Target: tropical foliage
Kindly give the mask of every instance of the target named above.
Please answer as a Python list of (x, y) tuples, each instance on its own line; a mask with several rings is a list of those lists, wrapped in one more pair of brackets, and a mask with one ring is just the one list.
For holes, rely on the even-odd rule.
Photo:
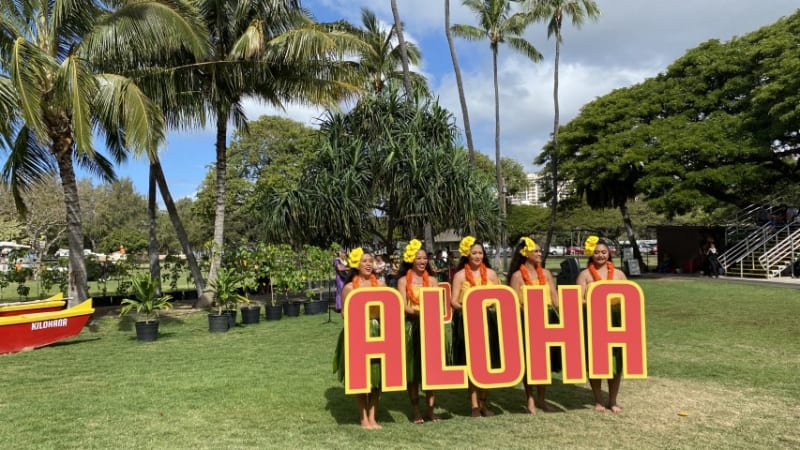
[(169, 295), (158, 296), (158, 291), (159, 285), (158, 280), (152, 278), (149, 273), (140, 273), (132, 278), (132, 286), (134, 298), (126, 298), (121, 301), (122, 307), (120, 311), (120, 316), (124, 316), (132, 310), (136, 310), (138, 316), (146, 322), (157, 319), (158, 315), (161, 310), (167, 310), (172, 308), (170, 301), (172, 297)]
[[(128, 150), (153, 150), (164, 137), (164, 120), (158, 108), (145, 96), (132, 79), (119, 72), (102, 70), (104, 60), (146, 61), (164, 51), (182, 51), (187, 54), (202, 53), (205, 48), (203, 27), (195, 21), (196, 9), (181, 1), (131, 1), (109, 2), (83, 0), (43, 2), (22, 0), (0, 3), (0, 108), (4, 119), (0, 125), (0, 144), (11, 153), (2, 171), (3, 180), (10, 185), (18, 208), (24, 212), (23, 191), (46, 174), (57, 172), (63, 188), (70, 253), (70, 296), (75, 303), (88, 297), (85, 268), (82, 258), (83, 240), (75, 170), (75, 164), (109, 181), (114, 179), (113, 164), (124, 160)], [(98, 152), (94, 145), (94, 135), (102, 138), (111, 156), (110, 160)]]

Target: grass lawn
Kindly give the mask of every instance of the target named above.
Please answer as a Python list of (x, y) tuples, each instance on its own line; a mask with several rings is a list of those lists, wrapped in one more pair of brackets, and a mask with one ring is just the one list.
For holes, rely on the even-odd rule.
[(524, 394), (521, 387), (491, 391), (490, 398), (497, 417), (473, 420), (470, 415), (465, 390), (438, 392), (440, 423), (410, 424), (405, 392), (383, 394), (378, 419), (385, 427), (379, 431), (360, 430), (353, 398), (346, 396), (331, 369), (331, 358), (342, 321), (335, 315), (333, 324), (325, 323), (327, 316), (304, 316), (238, 327), (225, 334), (209, 334), (205, 314), (180, 307), (162, 319), (160, 340), (153, 343), (137, 343), (130, 318), (120, 319), (111, 314), (98, 318), (76, 338), (35, 351), (0, 356), (0, 449), (108, 448), (218, 449), (243, 448), (618, 448), (800, 448), (800, 387), (796, 381), (800, 368), (800, 289), (735, 284), (724, 280), (640, 280), (646, 296), (649, 376), (647, 380), (623, 380), (619, 401), (624, 414), (594, 413), (589, 385), (565, 385), (557, 381), (548, 391), (548, 398), (565, 412), (532, 416), (523, 415)]

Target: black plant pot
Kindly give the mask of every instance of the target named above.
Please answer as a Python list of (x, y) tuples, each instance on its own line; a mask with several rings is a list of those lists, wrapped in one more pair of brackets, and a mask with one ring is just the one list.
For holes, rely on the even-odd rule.
[(279, 304), (275, 305), (269, 304), (265, 304), (265, 319), (269, 321), (270, 320), (280, 320), (282, 316), (282, 306)]
[(283, 304), (284, 309), (284, 313), (289, 317), (298, 317), (300, 313), (300, 309), (301, 303), (299, 302), (287, 302)]
[(327, 312), (328, 306), (329, 305), (327, 300), (320, 301), (309, 301), (304, 304), (305, 314), (310, 315), (321, 314)]
[(242, 319), (242, 324), (255, 324), (260, 322), (260, 306), (256, 305), (252, 305), (250, 306), (245, 306), (241, 307)]
[(236, 326), (236, 320), (238, 311), (234, 309), (232, 310), (223, 310), (223, 315), (224, 315), (228, 316), (229, 322), (229, 327), (232, 328)]
[(230, 323), (229, 316), (225, 314), (208, 314), (209, 330), (211, 332), (227, 332), (230, 327)]
[(135, 325), (137, 340), (142, 341), (149, 342), (157, 340), (158, 337), (159, 323), (158, 321), (152, 321), (148, 322), (136, 322)]

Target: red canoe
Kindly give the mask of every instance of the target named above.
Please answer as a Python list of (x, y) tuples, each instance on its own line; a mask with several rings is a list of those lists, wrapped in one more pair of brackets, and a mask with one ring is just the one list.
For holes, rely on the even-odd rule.
[(16, 315), (32, 313), (56, 311), (63, 310), (66, 303), (63, 296), (63, 293), (59, 293), (47, 299), (33, 301), (9, 303), (0, 303), (0, 317), (12, 316)]
[(23, 350), (41, 347), (78, 335), (93, 313), (92, 300), (88, 299), (82, 303), (69, 309), (48, 312), (26, 313), (12, 316), (0, 317), (0, 354), (16, 352)]

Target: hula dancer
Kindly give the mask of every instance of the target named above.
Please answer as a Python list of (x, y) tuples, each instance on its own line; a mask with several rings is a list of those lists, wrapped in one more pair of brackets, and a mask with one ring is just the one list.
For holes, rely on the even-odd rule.
[[(585, 255), (589, 257), (587, 268), (580, 273), (577, 279), (577, 283), (580, 287), (584, 297), (583, 301), (585, 306), (588, 285), (593, 282), (605, 280), (625, 280), (626, 276), (623, 272), (615, 268), (611, 260), (609, 248), (607, 244), (596, 236), (589, 236), (584, 245)], [(623, 411), (617, 404), (617, 396), (620, 388), (622, 367), (621, 366), (621, 349), (615, 347), (612, 352), (614, 363), (614, 375), (608, 382), (609, 397), (608, 403), (604, 404), (602, 396), (601, 379), (588, 379), (593, 392), (595, 403), (595, 411), (602, 412), (608, 410), (618, 414)], [(619, 305), (613, 305), (611, 312), (613, 326), (621, 326), (621, 316)]]
[[(485, 258), (485, 250), (483, 244), (470, 235), (460, 241), (459, 250), (461, 257), (453, 279), (451, 303), (453, 308), (453, 357), (455, 365), (466, 365), (466, 357), (463, 318), (461, 312), (463, 298), (470, 287), (500, 284), (496, 273)], [(472, 417), (487, 417), (495, 415), (488, 407), (488, 390), (479, 388), (470, 382), (468, 388), (470, 400)], [(488, 315), (489, 319), (488, 327), (489, 333), (491, 364), (493, 368), (500, 367), (499, 354), (499, 340), (496, 316), (491, 308)]]
[[(342, 298), (346, 299), (348, 294), (353, 290), (365, 287), (385, 286), (383, 282), (378, 280), (373, 272), (373, 255), (359, 247), (351, 250), (348, 259), (348, 265), (351, 269), (351, 273), (342, 290)], [(376, 361), (371, 361), (371, 374), (372, 388), (370, 394), (356, 394), (357, 403), (359, 412), (361, 427), (365, 429), (382, 429), (381, 425), (376, 422), (376, 412), (380, 395), (381, 377), (380, 363)], [(334, 359), (334, 369), (338, 374), (340, 381), (344, 380), (345, 376), (344, 369), (344, 330), (341, 331)], [(370, 336), (379, 336), (380, 326), (378, 322), (379, 310), (373, 307), (370, 310)]]
[[(405, 302), (406, 326), (407, 389), (412, 408), (412, 421), (416, 424), (422, 424), (425, 420), (419, 407), (419, 392), (422, 379), (419, 310), (419, 304), (421, 296), (421, 287), (437, 287), (436, 277), (430, 267), (427, 253), (422, 247), (422, 243), (416, 239), (412, 239), (406, 247), (403, 256), (403, 264), (400, 268), (397, 288)], [(434, 412), (435, 404), (435, 391), (425, 391), (427, 409), (425, 419), (437, 423), (440, 419)]]
[[(523, 286), (547, 286), (546, 295), (550, 303), (548, 319), (549, 323), (558, 323), (558, 297), (554, 280), (550, 271), (542, 267), (542, 249), (531, 238), (523, 237), (515, 248), (509, 269), (508, 284), (517, 294), (521, 302), (524, 298), (523, 293)], [(545, 401), (546, 385), (536, 385), (537, 396), (538, 400), (533, 399), (533, 386), (523, 382), (527, 399), (527, 412), (535, 416), (537, 407), (546, 412), (555, 412), (558, 411)], [(550, 348), (550, 362), (552, 372), (561, 372), (561, 354), (558, 348)], [(528, 307), (523, 303), (522, 308)]]

